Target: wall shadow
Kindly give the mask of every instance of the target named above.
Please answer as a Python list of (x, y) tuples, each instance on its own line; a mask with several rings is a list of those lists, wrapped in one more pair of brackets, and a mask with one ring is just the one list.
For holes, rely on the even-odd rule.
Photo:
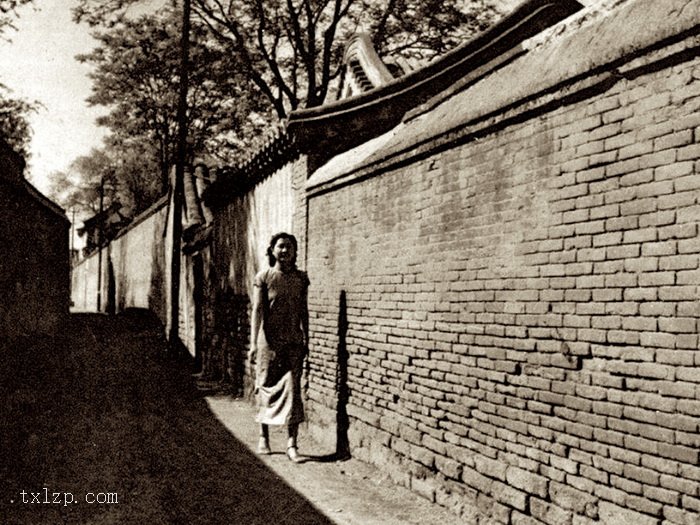
[[(133, 523), (252, 524), (285, 523), (327, 524), (332, 522), (270, 470), (213, 416), (202, 394), (193, 383), (190, 369), (164, 355), (161, 327), (154, 315), (132, 310), (113, 317), (85, 314), (72, 316), (61, 337), (19, 341), (3, 347), (4, 365), (0, 371), (0, 521), (4, 524), (35, 523)], [(70, 504), (23, 504), (21, 491), (40, 493), (45, 488), (51, 493), (72, 493), (77, 502)], [(118, 505), (87, 504), (86, 493), (118, 493)]]
[[(349, 429), (349, 419), (347, 407), (350, 396), (350, 390), (348, 384), (348, 369), (349, 353), (347, 349), (347, 338), (348, 324), (346, 291), (340, 291), (338, 314), (338, 342), (336, 360), (336, 382), (335, 387), (337, 396), (335, 410), (335, 450), (332, 454), (320, 455), (305, 455), (303, 461), (325, 463), (348, 460), (351, 456), (348, 433)], [(306, 359), (307, 377), (310, 372), (309, 359)], [(308, 389), (308, 383), (304, 386)]]
[[(116, 312), (116, 306), (117, 302), (116, 293), (116, 286), (114, 269), (111, 256), (108, 259), (107, 291), (107, 300), (106, 313), (113, 316)], [(124, 299), (120, 298), (120, 307), (124, 307), (123, 306)]]
[(345, 459), (350, 457), (350, 449), (348, 436), (349, 424), (349, 419), (347, 409), (350, 393), (348, 385), (348, 368), (349, 354), (347, 348), (347, 332), (348, 328), (347, 307), (347, 299), (345, 290), (341, 290), (339, 300), (338, 329), (337, 379), (336, 436), (336, 455), (337, 459)]
[(225, 383), (236, 396), (244, 396), (251, 391), (252, 382), (247, 376), (246, 366), (247, 350), (249, 346), (250, 328), (248, 287), (252, 282), (253, 277), (249, 269), (252, 265), (248, 259), (250, 252), (249, 225), (252, 215), (250, 200), (240, 196), (235, 198), (235, 203), (218, 210), (217, 220), (213, 225), (210, 244), (210, 258), (207, 270), (209, 277), (205, 285), (208, 292), (203, 299), (203, 315), (206, 319), (207, 357), (208, 361), (205, 365), (209, 378), (219, 380)]

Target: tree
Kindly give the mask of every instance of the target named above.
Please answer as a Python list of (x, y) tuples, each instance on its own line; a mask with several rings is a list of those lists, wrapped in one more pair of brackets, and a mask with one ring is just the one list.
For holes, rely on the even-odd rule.
[[(344, 44), (352, 33), (360, 29), (369, 31), (380, 54), (409, 56), (428, 60), (452, 47), (490, 24), (497, 12), (492, 0), (193, 0), (194, 11), (218, 40), (237, 60), (245, 75), (265, 97), (279, 118), (285, 118), (291, 110), (301, 107), (313, 107), (323, 104), (332, 88), (333, 81), (338, 76)], [(81, 0), (75, 12), (76, 18), (95, 23), (108, 23), (115, 14), (138, 0)]]
[[(26, 158), (28, 154), (28, 147), (31, 136), (31, 129), (27, 119), (29, 114), (36, 110), (36, 105), (23, 100), (12, 97), (8, 88), (0, 82), (0, 139), (4, 140), (14, 149)], [(14, 29), (13, 20), (17, 15), (16, 8), (28, 3), (32, 0), (0, 0), (0, 39), (8, 29)]]
[(13, 28), (13, 19), (17, 16), (16, 9), (22, 5), (29, 3), (32, 0), (0, 0), (0, 34), (2, 34), (5, 30)]
[(27, 118), (30, 113), (36, 109), (35, 105), (31, 104), (25, 100), (14, 98), (9, 95), (9, 90), (0, 84), (0, 137), (4, 140), (16, 151), (21, 154), (26, 158), (28, 155), (28, 148), (31, 137), (31, 129)]
[(371, 33), (376, 50), (386, 58), (399, 55), (430, 59), (456, 45), (464, 37), (486, 27), (496, 12), (488, 0), (477, 0), (466, 4), (467, 8), (460, 8), (457, 0), (263, 0), (193, 0), (195, 8), (215, 36), (239, 57), (250, 78), (271, 103), (280, 119), (286, 117), (290, 111), (300, 107), (314, 107), (323, 104), (340, 69), (342, 52), (349, 35), (363, 27)]
[[(179, 78), (179, 21), (177, 11), (167, 10), (163, 13), (130, 19), (124, 16), (117, 17), (111, 27), (95, 33), (100, 45), (89, 54), (79, 55), (78, 60), (93, 66), (93, 93), (88, 100), (90, 104), (106, 106), (112, 110), (97, 122), (112, 131), (105, 144), (103, 161), (108, 162), (120, 183), (120, 188), (139, 211), (152, 202), (167, 186), (169, 171), (175, 160), (177, 127), (177, 98)], [(225, 163), (235, 151), (245, 143), (239, 130), (262, 127), (252, 117), (265, 111), (258, 98), (252, 96), (239, 69), (222, 47), (209, 38), (203, 26), (195, 25), (192, 31), (190, 88), (188, 96), (188, 159), (211, 157)]]
[[(134, 20), (122, 16), (111, 29), (96, 33), (100, 46), (91, 53), (77, 56), (79, 61), (93, 65), (93, 94), (88, 100), (91, 104), (111, 107), (112, 111), (97, 122), (109, 128), (117, 141), (137, 137), (148, 138), (158, 151), (158, 161), (164, 177), (172, 163), (176, 125), (177, 91), (179, 80), (179, 20), (176, 11), (169, 11), (163, 16), (147, 15)], [(241, 126), (247, 118), (250, 111), (261, 110), (260, 106), (248, 92), (243, 78), (230, 58), (221, 48), (208, 41), (202, 26), (195, 25), (192, 30), (191, 61), (191, 87), (188, 98), (189, 156), (213, 154), (209, 141)]]
[(48, 194), (65, 208), (76, 211), (80, 217), (85, 218), (93, 215), (99, 211), (100, 188), (104, 180), (106, 189), (105, 196), (106, 205), (109, 206), (116, 197), (117, 182), (112, 169), (112, 159), (102, 150), (93, 148), (88, 155), (79, 157), (72, 162), (67, 171), (59, 171), (51, 174)]

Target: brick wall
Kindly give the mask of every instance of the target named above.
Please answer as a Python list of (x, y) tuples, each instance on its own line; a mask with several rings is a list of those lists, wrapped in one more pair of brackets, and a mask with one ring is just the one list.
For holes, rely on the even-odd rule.
[[(687, 34), (626, 57), (618, 72), (594, 90), (582, 88), (573, 97), (569, 88), (539, 95), (547, 102), (512, 119), (512, 105), (491, 116), (475, 135), (454, 133), (434, 139), (422, 137), (421, 154), (409, 150), (391, 162), (358, 172), (357, 180), (311, 195), (308, 204), (308, 255), (312, 340), (309, 404), (317, 434), (335, 439), (346, 430), (353, 455), (383, 466), (397, 481), (461, 514), (465, 521), (522, 524), (697, 524), (700, 507), (700, 357), (698, 338), (700, 266), (700, 62), (696, 40)], [(653, 21), (638, 17), (633, 23), (653, 34)], [(349, 414), (349, 429), (339, 428), (338, 412)], [(584, 84), (597, 73), (592, 59), (589, 77), (575, 80)], [(571, 42), (559, 48), (574, 54)], [(456, 111), (447, 100), (444, 112)]]

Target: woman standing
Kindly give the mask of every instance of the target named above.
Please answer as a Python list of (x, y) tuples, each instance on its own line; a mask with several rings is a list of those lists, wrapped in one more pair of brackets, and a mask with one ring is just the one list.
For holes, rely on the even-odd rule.
[(249, 361), (256, 360), (256, 372), (255, 389), (260, 409), (255, 420), (261, 425), (258, 452), (262, 454), (270, 454), (268, 425), (287, 425), (288, 434), (287, 455), (294, 462), (299, 461), (297, 446), (297, 427), (304, 419), (301, 391), (301, 380), (304, 358), (307, 352), (308, 324), (307, 292), (309, 284), (307, 274), (296, 268), (297, 242), (293, 234), (279, 233), (272, 237), (267, 253), (270, 267), (255, 276), (253, 296)]

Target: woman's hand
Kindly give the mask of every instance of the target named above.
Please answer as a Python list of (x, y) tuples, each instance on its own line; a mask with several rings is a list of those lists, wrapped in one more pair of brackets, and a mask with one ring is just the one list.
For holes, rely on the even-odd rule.
[(255, 346), (250, 346), (252, 347), (248, 350), (247, 357), (247, 364), (248, 368), (252, 370), (254, 367), (256, 361), (257, 349)]

